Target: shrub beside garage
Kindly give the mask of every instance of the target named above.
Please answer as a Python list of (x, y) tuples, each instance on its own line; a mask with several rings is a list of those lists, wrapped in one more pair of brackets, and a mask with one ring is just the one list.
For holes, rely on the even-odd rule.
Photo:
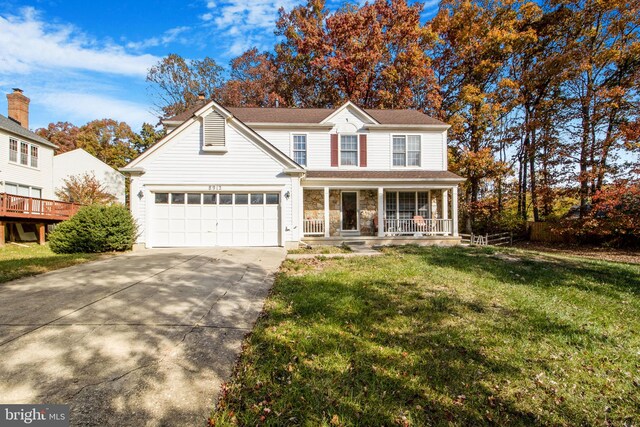
[(119, 205), (92, 205), (83, 207), (70, 219), (61, 223), (50, 233), (49, 238), (51, 250), (56, 253), (92, 253), (130, 250), (134, 244), (137, 232), (137, 227), (131, 213), (125, 206)]

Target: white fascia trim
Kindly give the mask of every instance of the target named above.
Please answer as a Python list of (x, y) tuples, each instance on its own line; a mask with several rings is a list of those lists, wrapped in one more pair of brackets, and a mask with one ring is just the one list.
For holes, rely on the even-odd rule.
[(256, 122), (246, 122), (245, 124), (253, 128), (282, 128), (289, 129), (293, 128), (298, 129), (332, 129), (334, 125), (332, 124), (308, 123), (278, 123)]
[(329, 122), (339, 113), (350, 106), (357, 110), (361, 114), (375, 124), (380, 124), (376, 119), (371, 116), (365, 111), (350, 101), (348, 101), (340, 107), (339, 107), (332, 113), (327, 117), (320, 122), (320, 124), (324, 124)]
[(448, 130), (452, 126), (444, 124), (445, 125), (409, 124), (373, 124), (369, 125), (364, 125), (365, 128), (369, 130), (409, 130), (413, 131), (418, 130), (426, 130), (431, 131), (435, 130), (444, 131)]
[(344, 182), (392, 182), (396, 181), (413, 182), (427, 182), (440, 183), (440, 182), (449, 184), (454, 183), (462, 183), (467, 180), (464, 178), (440, 178), (436, 179), (432, 178), (413, 178), (409, 179), (395, 178), (313, 178), (305, 177), (303, 181), (308, 181), (335, 182), (339, 181)]
[(127, 173), (134, 175), (141, 175), (145, 173), (145, 169), (141, 167), (123, 167), (118, 169), (120, 172)]

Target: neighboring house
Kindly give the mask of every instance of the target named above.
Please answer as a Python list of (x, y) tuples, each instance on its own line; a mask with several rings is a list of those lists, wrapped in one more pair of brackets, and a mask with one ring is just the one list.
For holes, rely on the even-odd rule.
[(74, 150), (53, 156), (53, 184), (54, 192), (65, 187), (65, 180), (72, 176), (77, 176), (89, 173), (95, 176), (95, 178), (103, 184), (105, 192), (113, 195), (118, 203), (125, 204), (125, 179), (124, 175), (84, 150), (80, 148)]
[(102, 180), (109, 169), (109, 181), (104, 183), (120, 201), (124, 201), (124, 178), (121, 174), (82, 150), (75, 154), (54, 156), (56, 145), (29, 130), (29, 100), (20, 89), (14, 89), (13, 93), (7, 94), (8, 106), (8, 118), (0, 114), (0, 245), (4, 244), (6, 235), (13, 240), (38, 240), (43, 244), (45, 235), (45, 225), (61, 221), (68, 218), (76, 212), (77, 206), (55, 200), (55, 189), (59, 184), (58, 178), (76, 174), (93, 173)]
[(164, 121), (168, 135), (121, 171), (131, 174), (131, 210), (140, 227), (139, 243), (151, 247), (194, 246), (296, 246), (302, 241), (337, 242), (341, 240), (459, 243), (457, 195), (458, 184), (465, 180), (447, 170), (447, 125), (414, 110), (364, 110), (349, 102), (335, 109), (226, 108), (213, 101)]

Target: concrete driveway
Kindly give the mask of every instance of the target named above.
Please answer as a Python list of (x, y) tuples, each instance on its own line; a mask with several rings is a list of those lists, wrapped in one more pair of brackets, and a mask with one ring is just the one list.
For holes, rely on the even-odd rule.
[(0, 403), (58, 403), (71, 404), (71, 425), (147, 425), (192, 426), (204, 425), (217, 397), (221, 383), (229, 378), (244, 336), (251, 328), (260, 312), (276, 271), (285, 256), (285, 250), (278, 248), (217, 248), (213, 249), (160, 249), (135, 252), (0, 285)]

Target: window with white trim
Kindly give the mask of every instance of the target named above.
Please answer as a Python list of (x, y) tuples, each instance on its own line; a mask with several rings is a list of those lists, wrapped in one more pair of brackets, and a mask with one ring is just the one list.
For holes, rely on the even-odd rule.
[(30, 166), (36, 168), (38, 167), (38, 147), (34, 145), (31, 145), (30, 150)]
[(420, 135), (394, 135), (392, 143), (393, 147), (393, 166), (420, 166), (421, 152), (421, 140)]
[(36, 144), (31, 144), (13, 139), (9, 139), (9, 162), (16, 163), (25, 166), (29, 166), (34, 168), (38, 168), (39, 158), (39, 148)]
[(340, 166), (358, 166), (358, 135), (340, 135)]
[(20, 164), (24, 165), (28, 165), (29, 146), (26, 142), (21, 142), (20, 147)]
[(294, 134), (293, 137), (293, 160), (297, 163), (302, 166), (307, 166), (307, 134)]
[(13, 162), (17, 162), (18, 160), (18, 144), (17, 140), (11, 139), (10, 138), (9, 145), (9, 161)]

